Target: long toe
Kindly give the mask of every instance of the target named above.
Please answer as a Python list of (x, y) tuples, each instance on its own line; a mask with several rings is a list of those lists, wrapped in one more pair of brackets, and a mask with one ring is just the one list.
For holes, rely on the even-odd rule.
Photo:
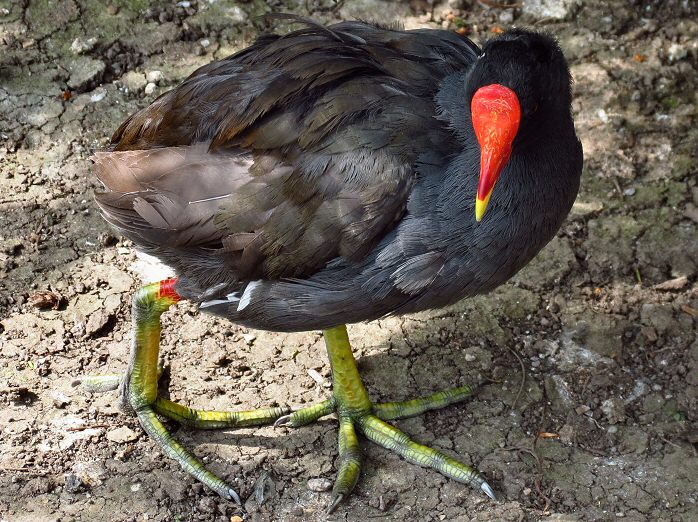
[(161, 448), (166, 455), (179, 463), (182, 469), (224, 498), (240, 503), (240, 497), (232, 487), (219, 477), (207, 470), (199, 460), (176, 440), (158, 418), (154, 410), (149, 405), (136, 410), (139, 421), (144, 430)]
[(120, 374), (112, 374), (110, 375), (82, 376), (72, 381), (72, 386), (80, 386), (89, 393), (102, 393), (117, 390), (124, 376)]
[(365, 415), (357, 425), (362, 433), (371, 441), (385, 448), (395, 452), (410, 462), (433, 469), (450, 478), (462, 483), (468, 484), (476, 489), (480, 489), (492, 498), (495, 498), (492, 490), (482, 474), (478, 470), (439, 451), (411, 440), (407, 435), (393, 426), (373, 415)]
[(348, 416), (340, 415), (339, 438), (339, 468), (337, 476), (332, 492), (332, 499), (327, 510), (328, 514), (333, 512), (340, 503), (351, 494), (359, 479), (361, 464), (361, 452), (352, 419)]
[(379, 418), (383, 420), (395, 420), (420, 415), (428, 411), (440, 409), (465, 400), (473, 395), (473, 389), (470, 385), (465, 385), (460, 387), (444, 390), (431, 395), (406, 401), (382, 403), (373, 404), (373, 413)]
[(266, 408), (244, 411), (222, 411), (194, 409), (158, 396), (153, 406), (154, 410), (159, 414), (193, 428), (204, 429), (239, 428), (275, 424), (291, 410), (287, 407), (280, 407)]

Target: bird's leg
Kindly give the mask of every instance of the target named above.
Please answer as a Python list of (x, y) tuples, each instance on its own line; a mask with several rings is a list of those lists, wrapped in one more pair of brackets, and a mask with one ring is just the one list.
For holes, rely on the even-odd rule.
[(492, 489), (479, 471), (436, 450), (412, 441), (408, 436), (384, 421), (417, 415), (430, 410), (441, 408), (469, 397), (473, 393), (470, 385), (444, 391), (425, 397), (403, 402), (373, 404), (360, 377), (347, 335), (346, 327), (342, 325), (325, 331), (324, 335), (332, 370), (333, 386), (333, 397), (322, 403), (301, 409), (278, 419), (275, 425), (302, 426), (330, 413), (336, 413), (339, 418), (339, 445), (340, 465), (328, 511), (334, 510), (340, 502), (350, 494), (357, 482), (360, 470), (360, 450), (356, 434), (356, 430), (370, 440), (400, 455), (410, 462), (433, 469), (457, 481), (468, 484), (494, 498)]
[(126, 374), (121, 384), (122, 404), (135, 412), (143, 429), (159, 444), (166, 455), (178, 461), (184, 470), (192, 475), (225, 498), (240, 501), (237, 493), (222, 480), (205, 469), (202, 463), (174, 439), (162, 422), (158, 419), (154, 406), (158, 398), (158, 362), (161, 327), (160, 316), (172, 305), (181, 300), (174, 290), (174, 281), (170, 280), (142, 287), (134, 296), (132, 304), (133, 338), (131, 356)]
[(332, 492), (332, 499), (327, 512), (332, 512), (343, 499), (347, 498), (354, 488), (359, 478), (361, 453), (355, 431), (355, 420), (364, 418), (371, 413), (372, 405), (367, 391), (359, 374), (349, 341), (345, 325), (323, 331), (332, 371), (333, 387), (333, 396), (336, 403), (336, 412), (340, 420), (339, 435), (339, 451), (340, 461), (338, 474)]
[(165, 454), (179, 462), (183, 469), (225, 498), (240, 502), (238, 495), (228, 484), (204, 468), (201, 462), (175, 440), (156, 414), (173, 419), (189, 426), (204, 429), (253, 426), (273, 423), (279, 417), (289, 412), (288, 408), (269, 408), (240, 412), (210, 411), (192, 409), (158, 396), (158, 382), (161, 371), (158, 367), (159, 345), (161, 328), (160, 315), (181, 299), (174, 289), (176, 279), (171, 279), (143, 287), (134, 296), (132, 305), (133, 341), (128, 369), (123, 377), (112, 375), (82, 378), (81, 382), (90, 390), (98, 392), (116, 388), (119, 382), (124, 408), (135, 412), (143, 429), (159, 444)]

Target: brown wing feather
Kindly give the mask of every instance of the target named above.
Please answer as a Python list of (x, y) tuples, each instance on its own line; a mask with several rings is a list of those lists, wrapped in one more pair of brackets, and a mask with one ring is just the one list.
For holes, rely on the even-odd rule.
[(185, 251), (187, 262), (179, 265), (194, 278), (209, 279), (212, 266), (224, 266), (233, 280), (308, 276), (338, 256), (360, 259), (401, 219), (414, 180), (415, 136), (438, 143), (444, 131), (434, 117), (433, 93), (438, 86), (433, 80), (469, 63), (470, 43), (446, 32), (403, 32), (386, 30), (362, 23), (342, 23), (328, 28), (308, 27), (283, 37), (268, 36), (234, 56), (200, 68), (183, 83), (125, 121), (112, 137), (114, 152), (97, 154), (95, 160), (98, 175), (108, 190), (96, 196), (108, 220), (141, 245), (157, 250), (176, 265)]

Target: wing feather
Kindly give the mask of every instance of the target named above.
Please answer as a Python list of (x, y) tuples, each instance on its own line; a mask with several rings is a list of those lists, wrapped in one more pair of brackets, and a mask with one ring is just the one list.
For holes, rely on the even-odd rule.
[(113, 135), (113, 151), (95, 154), (96, 171), (106, 190), (96, 196), (107, 220), (137, 243), (159, 253), (192, 279), (211, 282), (215, 271), (225, 271), (230, 281), (307, 277), (338, 257), (358, 260), (364, 256), (402, 219), (416, 175), (415, 165), (422, 150), (414, 146), (419, 136), (429, 149), (441, 150), (449, 132), (437, 118), (434, 99), (439, 79), (471, 63), (475, 52), (470, 42), (445, 31), (398, 31), (357, 22), (344, 22), (326, 28), (313, 23), (282, 37), (269, 34), (236, 55), (200, 68), (176, 88), (128, 118)]

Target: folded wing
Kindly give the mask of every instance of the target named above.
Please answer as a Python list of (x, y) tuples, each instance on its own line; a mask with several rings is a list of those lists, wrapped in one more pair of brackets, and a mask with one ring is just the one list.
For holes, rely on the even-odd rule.
[(357, 22), (347, 22), (326, 28), (312, 25), (285, 36), (268, 35), (236, 55), (200, 68), (183, 83), (125, 121), (113, 137), (113, 151), (95, 155), (97, 174), (107, 189), (96, 196), (107, 220), (144, 248), (154, 250), (192, 278), (209, 278), (213, 268), (225, 267), (232, 281), (308, 276), (338, 257), (361, 259), (401, 220), (417, 173), (415, 167), (420, 153), (439, 151), (445, 142), (443, 124), (435, 119), (434, 93), (438, 87), (434, 80), (470, 63), (475, 53), (469, 42), (445, 31), (397, 32)]

